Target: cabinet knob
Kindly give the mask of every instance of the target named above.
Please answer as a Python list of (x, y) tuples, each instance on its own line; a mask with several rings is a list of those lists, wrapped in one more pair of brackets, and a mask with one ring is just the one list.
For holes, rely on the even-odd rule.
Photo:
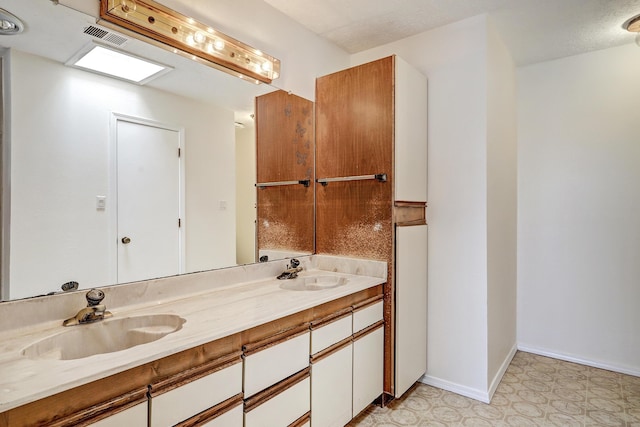
[(121, 240), (123, 244), (129, 244), (131, 241), (132, 240), (128, 237), (123, 237)]

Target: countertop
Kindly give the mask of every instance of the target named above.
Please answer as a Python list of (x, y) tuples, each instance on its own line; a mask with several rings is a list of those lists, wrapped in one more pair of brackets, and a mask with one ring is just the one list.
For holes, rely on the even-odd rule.
[[(19, 334), (3, 331), (0, 335), (0, 412), (100, 379), (161, 358), (319, 305), (386, 282), (382, 277), (359, 275), (316, 269), (304, 271), (300, 276), (311, 276), (315, 274), (340, 276), (348, 279), (347, 284), (328, 289), (310, 291), (288, 290), (280, 288), (283, 281), (272, 279), (262, 279), (219, 287), (209, 291), (184, 295), (172, 300), (150, 302), (145, 305), (129, 306), (121, 308), (111, 307), (105, 299), (107, 309), (113, 313), (113, 319), (150, 314), (175, 314), (187, 320), (181, 329), (156, 341), (115, 352), (95, 355), (74, 360), (31, 359), (22, 355), (22, 350), (34, 342), (69, 329), (61, 326), (61, 322), (41, 324), (21, 330)], [(86, 325), (79, 325), (72, 328), (81, 328)]]

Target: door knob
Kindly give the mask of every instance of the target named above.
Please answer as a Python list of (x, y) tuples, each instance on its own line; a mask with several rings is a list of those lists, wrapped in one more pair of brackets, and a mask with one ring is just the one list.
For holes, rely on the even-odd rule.
[(131, 241), (132, 240), (128, 237), (123, 237), (121, 240), (123, 244), (129, 244)]

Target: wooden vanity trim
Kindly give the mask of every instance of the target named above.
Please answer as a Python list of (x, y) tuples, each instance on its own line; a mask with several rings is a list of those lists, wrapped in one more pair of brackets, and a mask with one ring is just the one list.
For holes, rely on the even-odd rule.
[(154, 383), (149, 386), (149, 397), (155, 397), (175, 389), (189, 383), (234, 365), (238, 363), (242, 363), (242, 352), (238, 351), (207, 363), (181, 372), (175, 375)]
[(315, 330), (320, 328), (331, 323), (342, 319), (346, 317), (351, 316), (352, 312), (352, 307), (347, 307), (347, 308), (340, 310), (337, 312), (325, 317), (311, 322), (311, 330)]
[(307, 412), (307, 413), (289, 425), (288, 427), (301, 427), (310, 422), (311, 418), (311, 412)]
[(17, 427), (38, 425), (57, 426), (77, 426), (82, 424), (64, 422), (63, 420), (78, 416), (105, 402), (117, 401), (119, 397), (134, 393), (139, 389), (147, 390), (147, 386), (176, 375), (195, 366), (200, 366), (217, 359), (242, 350), (242, 343), (259, 341), (304, 323), (325, 317), (341, 309), (355, 305), (381, 295), (384, 289), (381, 284), (273, 321), (252, 328), (127, 370), (32, 402), (4, 412), (0, 414), (0, 427)]
[(384, 326), (384, 320), (379, 320), (379, 321), (354, 334), (353, 337), (353, 341), (355, 341), (372, 332)]
[(397, 226), (403, 226), (426, 225), (426, 210), (427, 204), (426, 202), (404, 201), (394, 201), (394, 221)]
[(383, 301), (383, 295), (380, 295), (373, 297), (355, 304), (352, 306), (353, 312), (359, 311), (367, 308), (381, 301)]
[(352, 344), (353, 340), (353, 336), (349, 336), (349, 337), (342, 340), (320, 351), (315, 354), (310, 356), (310, 363), (316, 363), (327, 357)]
[[(139, 389), (98, 405), (91, 407), (80, 413), (75, 413), (47, 424), (50, 427), (75, 426), (81, 427), (90, 425), (98, 421), (109, 417), (139, 404), (147, 404), (147, 389)], [(23, 420), (28, 424), (33, 425), (31, 420)], [(12, 426), (14, 424), (6, 424)]]
[(310, 377), (310, 372), (311, 368), (308, 367), (295, 374), (264, 390), (245, 400), (244, 408), (244, 412), (247, 413), (293, 386)]
[(243, 394), (240, 393), (202, 412), (187, 420), (177, 424), (175, 427), (195, 427), (211, 421), (217, 418), (243, 404)]
[(284, 331), (260, 341), (243, 345), (242, 349), (245, 357), (295, 338), (309, 332), (310, 324), (306, 323), (301, 325)]

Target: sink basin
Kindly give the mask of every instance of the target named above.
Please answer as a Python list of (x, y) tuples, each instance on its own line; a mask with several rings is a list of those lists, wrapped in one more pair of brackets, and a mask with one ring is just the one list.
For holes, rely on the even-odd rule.
[(50, 336), (33, 343), (24, 349), (22, 355), (34, 359), (50, 359), (69, 360), (82, 358), (98, 354), (115, 352), (157, 340), (166, 335), (180, 330), (185, 320), (177, 315), (164, 314), (111, 319), (90, 324), (68, 327), (62, 332)]
[(315, 291), (335, 288), (339, 286), (342, 286), (348, 283), (348, 279), (342, 277), (327, 275), (319, 275), (321, 276), (299, 277), (295, 279), (285, 280), (279, 287), (283, 289), (299, 291)]

